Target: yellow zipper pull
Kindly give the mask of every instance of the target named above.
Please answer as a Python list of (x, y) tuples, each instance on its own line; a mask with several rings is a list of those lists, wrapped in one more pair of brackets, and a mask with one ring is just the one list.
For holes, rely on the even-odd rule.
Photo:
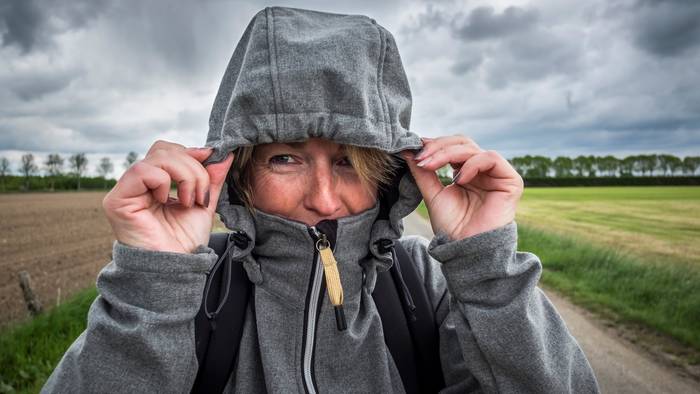
[(337, 325), (339, 331), (344, 331), (347, 327), (343, 307), (343, 291), (336, 260), (330, 247), (330, 243), (322, 233), (320, 238), (316, 243), (316, 247), (319, 253), (323, 265), (327, 289), (330, 300), (334, 307)]

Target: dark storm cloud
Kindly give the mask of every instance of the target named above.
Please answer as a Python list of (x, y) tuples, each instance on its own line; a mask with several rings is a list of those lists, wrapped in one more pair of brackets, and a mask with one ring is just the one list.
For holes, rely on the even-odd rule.
[(631, 24), (635, 43), (642, 49), (659, 56), (677, 56), (700, 45), (700, 2), (696, 1), (640, 1), (632, 19)]
[(538, 15), (537, 11), (533, 9), (525, 9), (513, 6), (508, 7), (500, 13), (496, 13), (493, 7), (484, 6), (475, 8), (465, 17), (457, 16), (453, 21), (453, 30), (456, 36), (463, 39), (472, 40), (492, 39), (506, 36), (525, 31), (537, 23)]
[(7, 46), (16, 45), (25, 53), (31, 50), (36, 44), (45, 40), (42, 32), (46, 23), (46, 19), (35, 2), (28, 0), (8, 0), (0, 4), (0, 27), (2, 34), (2, 42), (3, 46)]
[(82, 27), (99, 14), (106, 4), (105, 0), (85, 0), (81, 1), (69, 0), (50, 1), (28, 0), (5, 0), (0, 6), (0, 29), (3, 47), (17, 46), (24, 55), (36, 48), (42, 48), (51, 43), (54, 34)]
[(50, 72), (45, 71), (41, 73), (24, 74), (18, 73), (10, 78), (0, 78), (0, 83), (2, 84), (23, 101), (29, 101), (37, 99), (49, 94), (55, 93), (60, 91), (67, 87), (77, 76), (77, 72), (73, 71)]

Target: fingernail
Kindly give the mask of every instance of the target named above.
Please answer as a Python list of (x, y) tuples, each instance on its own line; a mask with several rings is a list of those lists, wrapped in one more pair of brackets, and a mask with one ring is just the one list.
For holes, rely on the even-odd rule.
[(432, 160), (432, 157), (430, 157), (422, 161), (417, 164), (418, 167), (423, 167), (427, 164)]
[(209, 207), (210, 199), (210, 191), (208, 188), (206, 192), (205, 191), (204, 202), (204, 207)]
[(191, 194), (191, 199), (189, 205), (191, 208), (196, 202), (196, 193), (194, 190)]
[(453, 175), (452, 182), (453, 185), (457, 180), (459, 177), (461, 173), (461, 170), (459, 171)]

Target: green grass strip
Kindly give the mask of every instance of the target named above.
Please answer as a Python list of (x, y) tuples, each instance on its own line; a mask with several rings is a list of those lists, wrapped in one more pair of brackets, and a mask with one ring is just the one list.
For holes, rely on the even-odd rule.
[(86, 318), (88, 310), (97, 293), (94, 287), (77, 294), (61, 305), (44, 314), (37, 317), (30, 321), (5, 329), (0, 334), (0, 393), (35, 393), (39, 391), (69, 346), (86, 327)]
[(620, 320), (644, 325), (666, 334), (700, 351), (700, 275), (700, 271), (684, 265), (643, 262), (616, 252), (568, 237), (551, 234), (519, 224), (519, 240), (518, 249), (536, 254), (543, 263), (544, 271), (542, 277), (542, 283), (569, 296), (577, 303), (589, 309), (605, 312), (612, 311)]

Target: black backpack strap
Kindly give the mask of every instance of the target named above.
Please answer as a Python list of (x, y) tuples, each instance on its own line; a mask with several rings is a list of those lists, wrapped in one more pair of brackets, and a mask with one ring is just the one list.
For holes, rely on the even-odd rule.
[(229, 255), (231, 248), (236, 247), (245, 249), (249, 240), (243, 232), (233, 232), (231, 233), (211, 233), (209, 247), (214, 249), (219, 258), (207, 274), (207, 279), (202, 304), (195, 318), (195, 332), (196, 350), (199, 367), (196, 379), (191, 391), (193, 393), (221, 393), (225, 387), (232, 372), (238, 353), (248, 301), (252, 285), (240, 263), (232, 261)]
[(389, 242), (382, 246), (393, 249), (394, 263), (389, 271), (379, 273), (374, 290), (372, 294), (383, 324), (385, 341), (399, 371), (405, 390), (409, 393), (434, 393), (445, 387), (439, 352), (439, 337), (437, 323), (425, 289), (411, 257), (400, 242)]
[(400, 242), (396, 242), (394, 248), (397, 262), (404, 281), (412, 297), (415, 307), (414, 314), (416, 319), (408, 321), (416, 353), (419, 385), (421, 393), (435, 393), (444, 388), (445, 384), (441, 364), (439, 348), (439, 329), (432, 306), (430, 302), (424, 285), (419, 276), (412, 258)]
[(418, 393), (417, 366), (415, 358), (415, 352), (407, 319), (397, 288), (392, 277), (391, 270), (378, 273), (372, 296), (382, 322), (385, 342), (400, 374), (405, 391), (409, 394)]

